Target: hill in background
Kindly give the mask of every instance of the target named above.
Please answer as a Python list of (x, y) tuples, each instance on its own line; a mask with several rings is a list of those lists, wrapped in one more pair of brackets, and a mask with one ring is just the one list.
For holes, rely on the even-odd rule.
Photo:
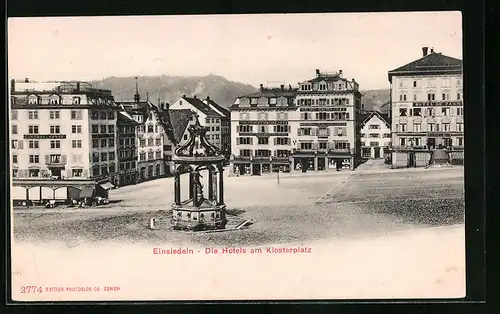
[[(139, 76), (138, 79), (139, 92), (142, 99), (146, 99), (146, 92), (152, 103), (157, 104), (159, 99), (163, 102), (167, 102), (171, 103), (184, 95), (191, 96), (195, 95), (199, 98), (205, 98), (208, 96), (219, 104), (225, 107), (230, 107), (236, 98), (243, 95), (257, 92), (259, 89), (251, 85), (227, 80), (223, 76), (212, 75), (196, 77), (172, 76), (161, 75), (163, 76)], [(102, 80), (89, 82), (96, 88), (111, 89), (116, 101), (133, 100), (135, 92), (135, 77), (109, 77)], [(390, 89), (380, 89), (378, 90), (368, 90), (362, 91), (363, 96), (362, 101), (365, 110), (378, 110), (386, 113), (389, 109), (390, 93)]]
[[(208, 96), (219, 104), (225, 107), (231, 106), (237, 97), (243, 95), (253, 93), (258, 91), (258, 89), (248, 84), (230, 81), (220, 76), (212, 75), (197, 77), (169, 76), (164, 75), (162, 76), (139, 76), (138, 81), (139, 93), (142, 99), (146, 99), (146, 93), (149, 93), (149, 99), (153, 104), (157, 104), (159, 99), (163, 102), (171, 103), (184, 95), (191, 96), (195, 95), (199, 98), (205, 98)], [(110, 77), (102, 80), (89, 82), (95, 87), (98, 88), (108, 89), (112, 91), (116, 101), (133, 100), (135, 92), (135, 77)]]

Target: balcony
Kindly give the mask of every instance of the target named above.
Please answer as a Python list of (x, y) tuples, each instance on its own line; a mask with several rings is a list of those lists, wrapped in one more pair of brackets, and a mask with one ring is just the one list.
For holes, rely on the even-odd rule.
[(52, 167), (59, 166), (63, 167), (66, 165), (67, 161), (67, 155), (58, 155), (52, 154), (50, 155), (45, 155), (45, 163), (48, 167)]

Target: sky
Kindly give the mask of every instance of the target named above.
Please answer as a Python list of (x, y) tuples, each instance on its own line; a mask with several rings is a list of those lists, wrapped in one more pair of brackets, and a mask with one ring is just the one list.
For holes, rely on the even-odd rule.
[(228, 79), (257, 86), (261, 84), (272, 85), (281, 82), (286, 85), (295, 85), (299, 82), (315, 77), (315, 68), (329, 73), (342, 69), (345, 78), (357, 80), (361, 89), (379, 89), (390, 88), (386, 72), (422, 57), (422, 47), (426, 46), (451, 57), (462, 58), (462, 24), (460, 12), (400, 12), (396, 13), (345, 13), (173, 16), (70, 17), (30, 18), (9, 18), (8, 23), (8, 63), (9, 79), (52, 80), (97, 80), (113, 76), (171, 75), (188, 76), (221, 75)]

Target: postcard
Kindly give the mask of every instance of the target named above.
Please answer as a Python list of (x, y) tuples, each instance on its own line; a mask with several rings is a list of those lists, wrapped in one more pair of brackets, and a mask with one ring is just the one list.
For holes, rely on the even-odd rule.
[(464, 114), (461, 13), (451, 12), (412, 12), (153, 16), (12, 18), (8, 19), (9, 128), (12, 297), (13, 301), (147, 301), (429, 299), (459, 298), (465, 296)]

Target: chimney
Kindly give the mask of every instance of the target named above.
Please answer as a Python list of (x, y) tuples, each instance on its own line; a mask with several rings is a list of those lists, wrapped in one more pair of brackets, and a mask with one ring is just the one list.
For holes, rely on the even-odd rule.
[(433, 46), (430, 50), (431, 55), (433, 52), (434, 54), (434, 50)]
[(197, 96), (195, 95), (192, 97), (195, 99), (197, 99)]
[(362, 102), (361, 106), (361, 110), (364, 110), (364, 106), (365, 106)]
[(316, 69), (316, 76), (319, 77), (320, 75), (320, 70), (318, 69)]
[(164, 104), (164, 108), (167, 112), (169, 109), (169, 103), (167, 102), (165, 103)]
[(285, 85), (281, 85), (280, 88), (281, 86), (281, 90), (284, 90)]
[(260, 91), (263, 91), (264, 87), (263, 89), (263, 84), (260, 84)]
[(290, 84), (289, 86), (289, 90), (292, 90), (292, 86)]
[(208, 95), (206, 98), (207, 101), (210, 101), (210, 97)]
[(428, 53), (428, 47), (422, 47), (423, 55), (424, 58)]
[(79, 92), (80, 90), (80, 82), (77, 82), (76, 85), (76, 91)]
[(15, 81), (13, 78), (11, 81), (11, 87), (10, 85), (11, 89), (11, 93), (14, 92), (15, 92)]
[(25, 78), (25, 83), (29, 83), (29, 78)]
[(182, 98), (186, 98), (186, 97), (185, 93), (182, 97)]
[(342, 78), (343, 70), (339, 70), (338, 74), (340, 75), (338, 76)]

